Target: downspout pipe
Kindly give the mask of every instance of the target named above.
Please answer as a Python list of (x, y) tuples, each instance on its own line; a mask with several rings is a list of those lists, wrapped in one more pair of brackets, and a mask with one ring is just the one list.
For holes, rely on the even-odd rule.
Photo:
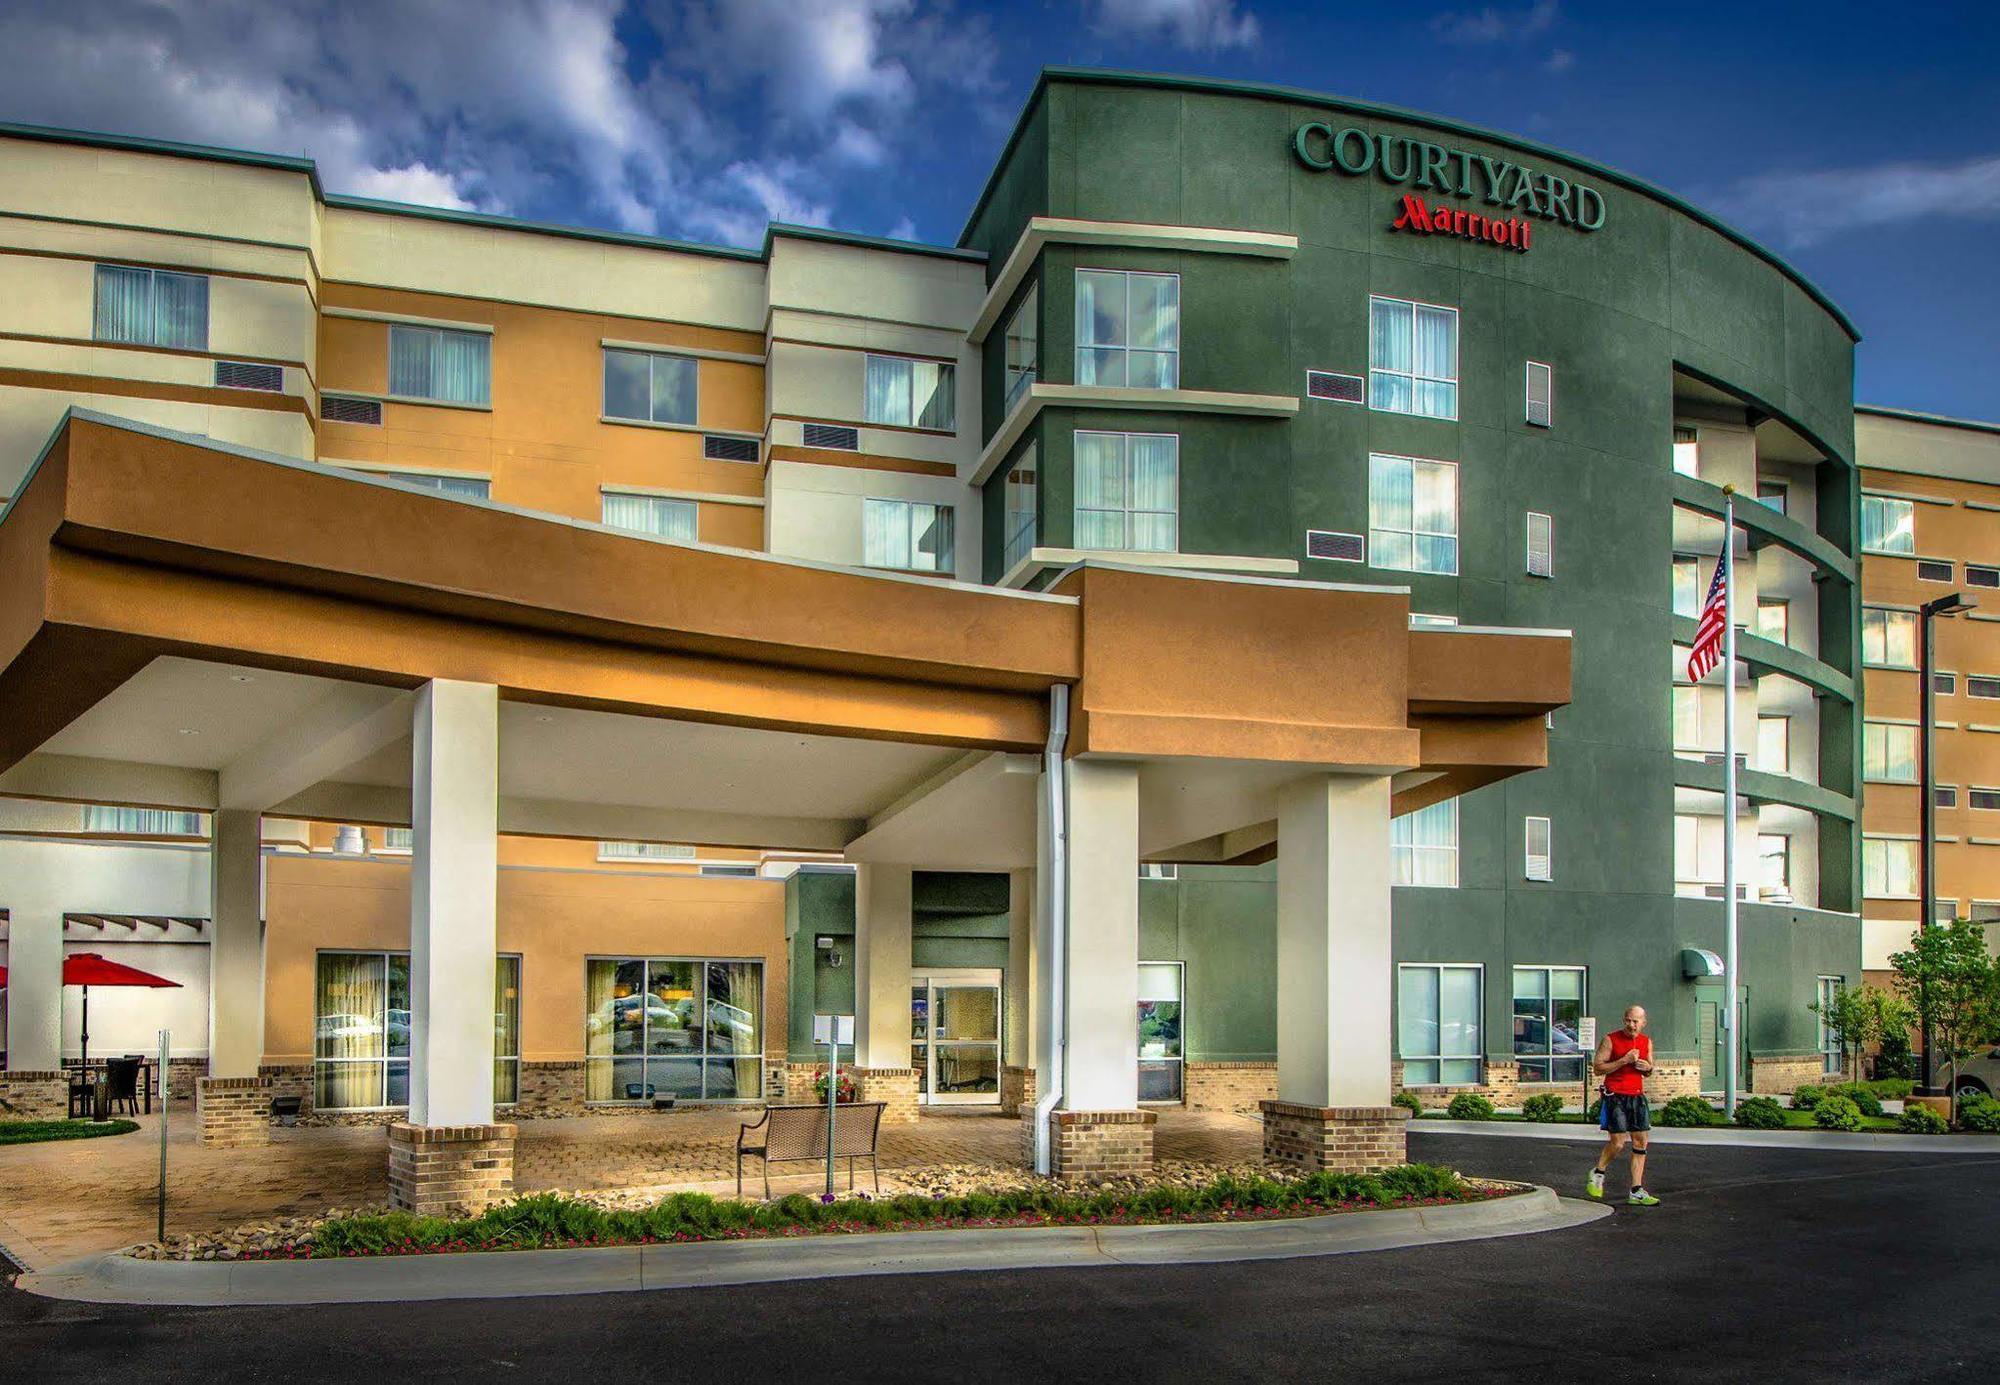
[(1039, 1093), (1034, 1109), (1034, 1168), (1037, 1175), (1050, 1175), (1052, 1162), (1050, 1116), (1063, 1098), (1067, 1065), (1067, 983), (1069, 955), (1067, 854), (1069, 829), (1064, 764), (1069, 718), (1069, 685), (1057, 684), (1050, 691), (1048, 726), (1042, 773), (1049, 835), (1047, 860), (1037, 884), (1047, 899), (1050, 982), (1048, 995), (1050, 1044), (1044, 1060), (1047, 1089)]

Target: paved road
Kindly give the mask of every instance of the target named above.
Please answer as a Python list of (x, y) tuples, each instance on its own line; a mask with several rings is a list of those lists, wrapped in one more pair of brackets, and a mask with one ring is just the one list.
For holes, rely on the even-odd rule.
[[(27, 1381), (332, 1381), (673, 1380), (1034, 1380), (1569, 1379), (1600, 1376), (1644, 1380), (1993, 1380), (2000, 1307), (2000, 1158), (1921, 1153), (1889, 1155), (1685, 1148), (1658, 1157), (1651, 1182), (1668, 1203), (1573, 1231), (1445, 1248), (1239, 1265), (884, 1278), (641, 1295), (304, 1309), (131, 1310), (56, 1303), (0, 1289), (0, 1378)], [(1577, 1144), (1416, 1134), (1413, 1155), (1572, 1189), (1589, 1153)], [(1592, 1311), (1578, 1286), (1619, 1307)]]

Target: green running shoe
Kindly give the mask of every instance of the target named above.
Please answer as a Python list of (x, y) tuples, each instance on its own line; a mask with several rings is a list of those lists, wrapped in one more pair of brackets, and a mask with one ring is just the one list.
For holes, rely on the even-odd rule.
[(1602, 1200), (1604, 1196), (1604, 1170), (1593, 1169), (1587, 1177), (1586, 1192), (1589, 1197), (1595, 1200)]
[(1628, 1194), (1627, 1203), (1632, 1206), (1652, 1207), (1660, 1204), (1660, 1199), (1641, 1188), (1635, 1188)]

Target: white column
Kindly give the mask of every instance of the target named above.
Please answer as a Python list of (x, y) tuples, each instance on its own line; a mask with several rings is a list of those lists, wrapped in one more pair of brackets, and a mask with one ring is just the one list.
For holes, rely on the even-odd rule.
[(1137, 1109), (1138, 813), (1138, 764), (1127, 761), (1073, 759), (1066, 764), (1069, 839), (1067, 856), (1068, 938), (1064, 993), (1067, 1039), (1063, 1108), (1079, 1112)]
[(52, 1072), (59, 1069), (62, 1045), (62, 1000), (63, 917), (60, 905), (24, 899), (15, 894), (9, 901), (6, 1059), (8, 1071)]
[(260, 814), (253, 810), (231, 809), (214, 812), (211, 849), (209, 955), (209, 1077), (241, 1078), (258, 1076), (263, 1049), (263, 996)]
[(856, 904), (855, 984), (857, 1067), (901, 1071), (911, 1067), (911, 988), (913, 913), (912, 869), (906, 866), (865, 864), (858, 868)]
[(1033, 1069), (1040, 1067), (1043, 1047), (1035, 1027), (1040, 1008), (1037, 990), (1038, 914), (1037, 873), (1034, 869), (1020, 869), (1009, 872), (1009, 943), (1003, 1057), (1007, 1065)]
[(1379, 776), (1314, 775), (1285, 786), (1279, 804), (1277, 962), (1278, 1099), (1311, 1107), (1377, 1107), (1389, 1104), (1392, 975), (1391, 910), (1390, 780)]
[(412, 1048), (409, 1121), (422, 1126), (489, 1125), (493, 1118), (493, 1006), (496, 954), (498, 699), (494, 685), (435, 680), (418, 691), (413, 722), (411, 929)]

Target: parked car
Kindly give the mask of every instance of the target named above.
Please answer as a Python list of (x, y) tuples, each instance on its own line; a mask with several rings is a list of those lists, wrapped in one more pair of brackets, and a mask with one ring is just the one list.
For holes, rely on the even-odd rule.
[[(1959, 1060), (1957, 1067), (1956, 1090), (1960, 1097), (1973, 1093), (1988, 1095), (2000, 1094), (2000, 1046), (1983, 1046), (1972, 1054)], [(1941, 1084), (1949, 1074), (1949, 1069), (1940, 1066), (1934, 1077)]]

